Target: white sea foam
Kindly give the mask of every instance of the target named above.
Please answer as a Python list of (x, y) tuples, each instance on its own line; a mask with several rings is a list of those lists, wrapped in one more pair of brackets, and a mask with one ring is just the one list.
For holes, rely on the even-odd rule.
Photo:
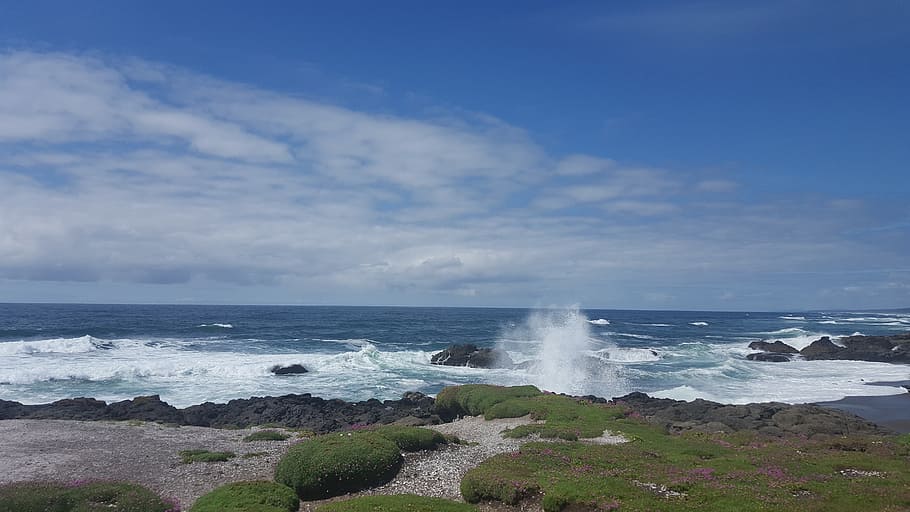
[[(876, 363), (849, 361), (797, 361), (787, 363), (758, 363), (747, 361), (732, 362), (723, 369), (714, 369), (697, 376), (690, 375), (691, 383), (651, 392), (652, 396), (685, 400), (700, 398), (726, 403), (738, 404), (774, 401), (789, 403), (807, 403), (838, 400), (847, 396), (893, 395), (907, 392), (904, 388), (868, 384), (877, 381), (898, 381), (907, 379), (906, 367), (884, 363)], [(738, 374), (739, 378), (729, 378), (730, 373)]]
[(672, 324), (660, 323), (649, 323), (645, 324), (641, 324), (643, 325), (657, 327), (670, 327), (674, 326)]
[(0, 342), (0, 355), (8, 356), (22, 354), (56, 353), (65, 354), (74, 354), (114, 348), (114, 344), (87, 335), (76, 338), (62, 338), (22, 341)]
[(696, 321), (694, 322), (690, 322), (689, 325), (696, 326), (708, 326), (709, 324), (708, 322), (700, 321)]
[(807, 319), (803, 316), (794, 316), (786, 315), (784, 316), (779, 316), (778, 318), (785, 320), (796, 321), (804, 321)]
[(593, 325), (610, 325), (610, 321), (606, 319), (600, 318), (601, 319), (589, 320), (588, 321), (589, 323)]
[(657, 340), (658, 338), (654, 336), (648, 335), (631, 333), (617, 332), (609, 332), (608, 335), (626, 337), (638, 339), (653, 340)]
[(231, 329), (235, 326), (229, 323), (213, 323), (211, 324), (201, 324), (196, 327), (202, 328), (213, 327)]

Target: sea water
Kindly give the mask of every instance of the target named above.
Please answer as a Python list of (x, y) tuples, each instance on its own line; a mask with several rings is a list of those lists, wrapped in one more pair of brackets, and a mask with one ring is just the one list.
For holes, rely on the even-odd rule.
[[(753, 362), (746, 359), (750, 341), (779, 339), (799, 349), (822, 336), (895, 334), (910, 331), (910, 312), (698, 312), (586, 310), (573, 307), (538, 310), (479, 308), (217, 306), (0, 304), (0, 398), (30, 404), (83, 396), (112, 401), (156, 393), (175, 406), (248, 397), (300, 393), (347, 400), (396, 399), (408, 390), (434, 394), (447, 385), (468, 383), (533, 384), (550, 391), (613, 397), (636, 391), (674, 399), (702, 398), (728, 403), (775, 401), (794, 403), (834, 400), (851, 395), (884, 395), (905, 392), (901, 387), (874, 382), (910, 380), (910, 366), (850, 361)], [(431, 356), (454, 342), (505, 349), (520, 369), (481, 369), (431, 365)], [(310, 373), (278, 377), (269, 371), (274, 365), (303, 364)]]

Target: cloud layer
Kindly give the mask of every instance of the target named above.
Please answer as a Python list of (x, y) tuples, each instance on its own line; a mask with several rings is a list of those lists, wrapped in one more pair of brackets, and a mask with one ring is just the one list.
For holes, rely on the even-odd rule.
[(844, 198), (813, 197), (811, 201), (754, 194), (729, 176), (625, 164), (596, 155), (553, 155), (521, 129), (483, 114), (448, 113), (438, 117), (410, 118), (364, 112), (220, 80), (157, 63), (70, 54), (15, 52), (0, 55), (0, 277), (9, 285), (0, 300), (22, 300), (22, 283), (34, 283), (53, 296), (53, 284), (120, 290), (111, 300), (143, 301), (143, 284), (166, 285), (173, 295), (206, 302), (261, 302), (522, 305), (579, 302), (592, 306), (651, 307), (824, 307), (862, 298), (862, 302), (907, 300), (906, 237), (875, 228), (884, 212)]

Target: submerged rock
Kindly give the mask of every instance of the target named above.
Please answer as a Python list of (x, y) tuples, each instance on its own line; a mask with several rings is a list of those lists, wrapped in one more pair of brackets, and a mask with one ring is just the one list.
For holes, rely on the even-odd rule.
[(791, 357), (786, 354), (777, 353), (757, 352), (746, 355), (746, 359), (754, 361), (771, 362), (791, 362)]
[(473, 344), (455, 344), (432, 356), (431, 361), (432, 364), (452, 366), (466, 366), (480, 368), (512, 368), (514, 363), (506, 352), (499, 349), (491, 348), (479, 348)]

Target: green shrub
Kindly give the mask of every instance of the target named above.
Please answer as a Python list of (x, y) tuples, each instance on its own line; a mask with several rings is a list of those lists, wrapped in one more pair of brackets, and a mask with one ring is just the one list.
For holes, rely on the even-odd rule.
[(281, 432), (270, 430), (263, 430), (254, 432), (243, 438), (243, 442), (264, 441), (281, 441), (289, 439), (290, 435)]
[(177, 453), (182, 457), (182, 462), (186, 464), (197, 462), (223, 462), (235, 457), (237, 455), (232, 452), (213, 452), (203, 449), (196, 449), (192, 450), (184, 450)]
[(232, 483), (224, 485), (201, 497), (195, 502), (189, 512), (296, 512), (299, 508), (299, 500), (292, 489), (284, 485), (272, 482), (262, 481), (249, 481)]
[(279, 462), (276, 471), (275, 480), (294, 489), (299, 497), (304, 500), (319, 499), (343, 494), (386, 483), (393, 478), (400, 468), (403, 459), (397, 444), (374, 432), (364, 431), (319, 436), (292, 446)]
[(406, 495), (376, 496), (361, 497), (323, 505), (316, 509), (316, 512), (476, 512), (476, 507), (468, 504), (443, 499), (404, 494)]
[(111, 482), (96, 482), (68, 484), (44, 482), (23, 482), (10, 484), (0, 485), (0, 511), (7, 512), (96, 512), (109, 511), (132, 512), (173, 512), (179, 510), (175, 502), (163, 499), (148, 489), (131, 483)]
[(466, 385), (446, 387), (437, 395), (435, 405), (437, 414), (445, 420), (450, 420), (456, 417), (467, 415), (474, 416), (485, 414), (492, 406), (510, 399), (536, 396), (542, 394), (540, 390), (533, 386), (521, 386), (507, 387), (483, 384), (471, 384)]
[(434, 430), (423, 428), (392, 425), (387, 425), (370, 430), (395, 443), (402, 451), (411, 452), (436, 449), (438, 446), (447, 444), (447, 438), (440, 433)]

